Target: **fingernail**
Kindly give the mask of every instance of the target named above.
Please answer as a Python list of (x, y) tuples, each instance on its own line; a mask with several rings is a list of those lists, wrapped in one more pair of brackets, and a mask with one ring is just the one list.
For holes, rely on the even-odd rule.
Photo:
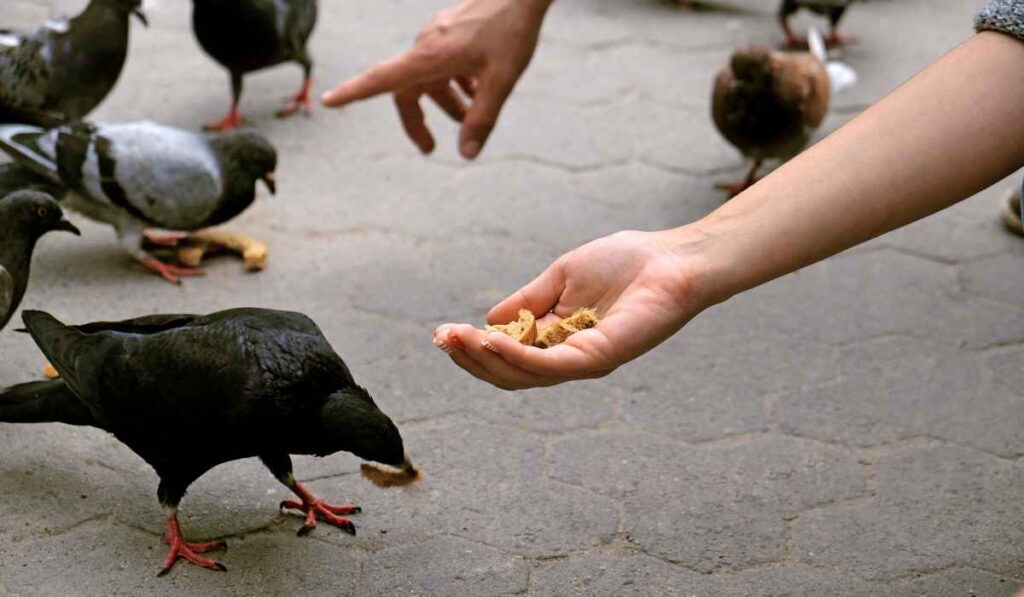
[(326, 92), (322, 94), (321, 98), (321, 102), (325, 104), (330, 102), (333, 98), (333, 94), (330, 92)]
[(449, 330), (447, 334), (445, 339), (448, 346), (453, 349), (457, 349), (461, 350), (464, 349), (464, 345), (459, 337), (455, 334), (453, 330)]
[(468, 159), (473, 159), (481, 152), (481, 144), (477, 141), (473, 140), (469, 140), (461, 144), (460, 150), (463, 156)]
[(492, 344), (489, 340), (485, 339), (481, 341), (481, 346), (485, 349), (495, 354), (501, 355), (499, 350), (496, 345)]

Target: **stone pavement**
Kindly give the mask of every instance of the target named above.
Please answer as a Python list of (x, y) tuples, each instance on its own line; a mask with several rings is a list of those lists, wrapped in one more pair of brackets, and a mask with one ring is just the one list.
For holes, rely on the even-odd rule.
[[(506, 394), (467, 377), (430, 345), (430, 330), (445, 320), (481, 322), (488, 307), (582, 241), (617, 230), (665, 228), (694, 220), (723, 202), (711, 182), (740, 171), (740, 158), (716, 134), (707, 115), (710, 79), (737, 43), (778, 41), (773, 0), (722, 0), (728, 10), (685, 14), (651, 0), (558, 0), (544, 31), (542, 45), (480, 163), (464, 164), (454, 154), (454, 128), (428, 107), (440, 141), (437, 155), (424, 160), (404, 138), (387, 99), (281, 123), (270, 117), (280, 98), (298, 86), (299, 70), (289, 66), (249, 78), (243, 110), (281, 149), (279, 197), (262, 200), (231, 225), (270, 242), (273, 266), (260, 275), (244, 275), (234, 259), (213, 261), (208, 276), (176, 288), (131, 269), (108, 229), (85, 223), (82, 239), (55, 236), (42, 241), (25, 307), (48, 309), (69, 322), (248, 305), (298, 309), (313, 317), (385, 410), (398, 421), (426, 480), (409, 490), (381, 491), (358, 478), (358, 461), (347, 455), (297, 460), (297, 473), (325, 497), (362, 504), (354, 538), (326, 526), (298, 539), (298, 521), (274, 509), (285, 493), (255, 459), (224, 465), (199, 480), (183, 503), (183, 525), (190, 538), (227, 537), (226, 574), (180, 565), (167, 578), (155, 578), (164, 554), (154, 473), (105, 433), (56, 425), (0, 426), (0, 593), (16, 595), (770, 595), (1008, 595), (1024, 582), (1024, 242), (1003, 232), (996, 215), (1007, 181), (951, 210), (730, 301), (704, 314), (665, 346), (605, 379), (540, 391)], [(191, 128), (222, 115), (229, 97), (226, 75), (202, 55), (190, 33), (188, 0), (147, 0), (152, 28), (134, 28), (130, 61), (118, 88), (95, 116), (102, 120), (154, 119)], [(861, 41), (845, 54), (863, 83), (836, 101), (831, 130), (970, 34), (970, 17), (984, 0), (879, 0), (855, 6), (845, 24)], [(324, 1), (314, 45), (319, 90), (407, 46), (416, 31), (446, 0)], [(9, 384), (33, 378), (44, 361), (26, 336), (4, 331), (0, 379)], [(84, 0), (2, 0), (2, 25), (35, 24), (57, 9), (75, 13)]]

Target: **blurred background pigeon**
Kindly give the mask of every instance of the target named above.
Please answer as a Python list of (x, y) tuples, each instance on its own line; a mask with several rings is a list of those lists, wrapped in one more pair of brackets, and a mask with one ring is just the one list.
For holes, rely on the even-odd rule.
[(196, 37), (204, 51), (229, 71), (232, 90), (232, 103), (229, 113), (220, 121), (206, 125), (207, 130), (228, 130), (238, 127), (242, 122), (238, 107), (243, 88), (243, 78), (245, 74), (287, 62), (296, 62), (303, 68), (304, 78), (301, 90), (294, 96), (287, 99), (284, 107), (277, 112), (278, 117), (290, 116), (301, 109), (308, 115), (313, 110), (310, 96), (312, 63), (307, 50), (307, 42), (315, 26), (317, 17), (317, 0), (194, 0), (193, 27)]
[[(47, 124), (38, 120), (23, 117), (33, 111), (58, 113), (72, 119), (83, 118), (107, 96), (119, 77), (127, 54), (130, 16), (134, 14), (146, 25), (146, 18), (140, 7), (142, 0), (92, 0), (84, 12), (69, 20), (51, 21), (29, 34), (0, 30), (0, 121)], [(17, 110), (15, 117), (4, 108)]]
[(293, 478), (290, 454), (326, 455), (345, 450), (360, 458), (399, 467), (395, 476), (412, 482), (419, 474), (407, 458), (398, 429), (354, 378), (313, 321), (299, 313), (259, 309), (235, 309), (207, 315), (156, 315), (118, 322), (69, 327), (40, 310), (22, 313), (30, 334), (61, 375), (59, 379), (17, 385), (0, 394), (0, 421), (22, 423), (58, 422), (98, 427), (111, 433), (150, 464), (161, 478), (156, 494), (167, 515), (166, 541), (171, 546), (161, 574), (168, 572), (179, 557), (205, 568), (225, 570), (222, 564), (197, 554), (224, 546), (223, 542), (186, 543), (177, 519), (177, 508), (189, 485), (215, 465), (257, 455), (278, 479), (301, 500), (282, 502), (281, 508), (297, 508), (307, 516), (300, 535), (312, 531), (318, 518), (355, 535), (355, 526), (344, 515), (359, 512), (359, 507), (328, 505)]
[(735, 51), (728, 65), (719, 72), (713, 86), (712, 117), (720, 133), (751, 162), (745, 178), (736, 182), (721, 183), (716, 186), (735, 196), (756, 182), (757, 171), (766, 158), (788, 159), (801, 151), (827, 114), (830, 97), (830, 84), (827, 71), (821, 60), (811, 53), (787, 53), (771, 51), (764, 47), (755, 45)]
[(263, 180), (272, 193), (276, 191), (274, 175), (277, 161), (276, 149), (262, 136), (252, 129), (205, 135), (148, 122), (95, 126), (75, 123), (48, 130), (26, 125), (0, 125), (0, 148), (24, 167), (70, 190), (63, 200), (65, 205), (93, 219), (114, 226), (121, 246), (137, 261), (173, 283), (178, 283), (180, 276), (199, 274), (199, 270), (162, 262), (142, 249), (144, 239), (166, 242), (144, 231), (149, 227), (177, 231), (190, 231), (216, 225), (234, 218), (255, 201), (257, 181)]
[(31, 259), (38, 239), (48, 232), (58, 230), (79, 234), (78, 229), (64, 218), (61, 208), (51, 196), (37, 191), (23, 190), (4, 195), (0, 200), (0, 330), (4, 327), (21, 302), (27, 287), (30, 271)]
[(779, 21), (786, 38), (786, 47), (791, 48), (806, 48), (808, 43), (807, 39), (794, 34), (789, 24), (789, 19), (799, 10), (803, 8), (828, 17), (830, 24), (829, 33), (825, 36), (825, 40), (828, 45), (845, 45), (855, 41), (853, 37), (843, 35), (838, 32), (838, 25), (853, 0), (782, 0), (779, 11)]

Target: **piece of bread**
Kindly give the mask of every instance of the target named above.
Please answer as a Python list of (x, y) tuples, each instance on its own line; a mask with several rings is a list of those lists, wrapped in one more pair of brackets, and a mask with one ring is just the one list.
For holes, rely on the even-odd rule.
[(596, 311), (590, 308), (583, 308), (576, 311), (573, 315), (538, 329), (534, 315), (526, 309), (519, 310), (519, 320), (508, 324), (485, 326), (488, 332), (497, 331), (510, 336), (523, 344), (546, 348), (562, 343), (570, 336), (575, 333), (595, 326), (599, 321)]
[(191, 267), (198, 267), (206, 254), (213, 253), (226, 249), (241, 254), (247, 271), (260, 271), (266, 268), (268, 252), (266, 244), (250, 236), (240, 233), (218, 229), (205, 229), (190, 233), (187, 240), (176, 249), (176, 257), (179, 263)]
[(571, 335), (583, 330), (591, 328), (597, 325), (599, 321), (596, 311), (590, 308), (581, 308), (569, 317), (543, 327), (538, 332), (534, 345), (541, 348), (547, 348), (561, 343), (568, 339)]
[(406, 458), (404, 463), (400, 467), (396, 467), (375, 463), (362, 463), (360, 469), (363, 476), (375, 485), (382, 488), (398, 487), (410, 484), (422, 478), (422, 472)]
[(524, 309), (520, 309), (518, 313), (519, 320), (508, 324), (498, 325), (490, 325), (486, 326), (486, 332), (501, 332), (513, 338), (523, 344), (529, 345), (533, 345), (537, 339), (538, 331), (535, 318), (531, 311)]

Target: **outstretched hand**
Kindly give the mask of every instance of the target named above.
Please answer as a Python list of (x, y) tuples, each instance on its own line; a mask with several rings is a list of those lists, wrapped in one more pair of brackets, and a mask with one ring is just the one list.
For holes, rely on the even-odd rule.
[(443, 324), (434, 332), (434, 343), (469, 373), (500, 388), (510, 390), (553, 385), (570, 380), (601, 377), (646, 352), (672, 335), (707, 305), (696, 283), (699, 263), (667, 248), (661, 233), (621, 232), (589, 243), (562, 256), (540, 276), (494, 307), (488, 314), (488, 322), (494, 324), (516, 320), (518, 309), (528, 309), (538, 316), (539, 326), (570, 315), (579, 308), (594, 307), (602, 319), (596, 327), (572, 335), (565, 343), (546, 349), (523, 345), (501, 333), (484, 331), (467, 324)]
[(552, 0), (465, 0), (457, 6), (439, 13), (420, 33), (411, 49), (343, 82), (322, 97), (325, 106), (337, 107), (385, 93), (393, 93), (403, 126), (407, 134), (423, 153), (431, 153), (436, 143), (426, 124), (419, 99), (426, 94), (454, 120), (462, 123), (459, 140), (459, 151), (466, 159), (473, 159), (479, 154), (495, 125), (502, 107), (517, 81), (528, 65), (536, 48), (543, 17)]

